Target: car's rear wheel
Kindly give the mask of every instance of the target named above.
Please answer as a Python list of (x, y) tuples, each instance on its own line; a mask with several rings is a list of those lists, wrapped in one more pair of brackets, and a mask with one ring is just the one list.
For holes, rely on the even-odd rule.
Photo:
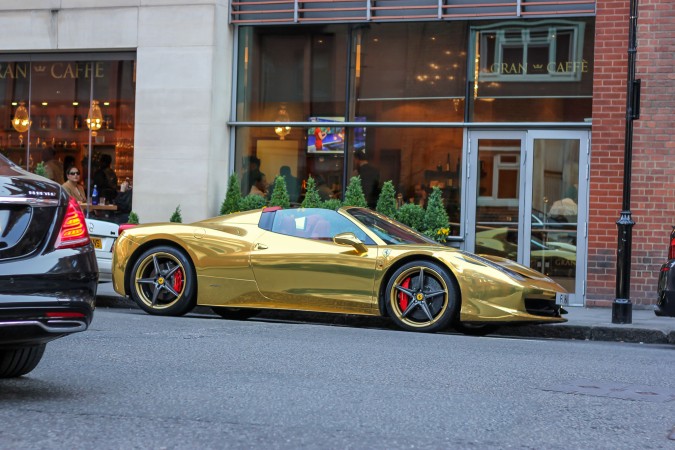
[(243, 320), (247, 319), (256, 315), (260, 312), (258, 309), (248, 308), (240, 308), (218, 307), (211, 307), (213, 312), (225, 319), (234, 320)]
[(0, 378), (10, 378), (22, 376), (32, 371), (37, 366), (41, 359), (46, 348), (46, 344), (41, 344), (36, 346), (26, 347), (14, 349), (8, 349), (0, 350)]
[(429, 261), (413, 261), (402, 266), (390, 277), (386, 290), (386, 305), (388, 313), (394, 322), (403, 329), (414, 331), (432, 332), (441, 330), (449, 325), (459, 302), (459, 291), (455, 279), (447, 271), (437, 264)]
[(158, 246), (146, 250), (137, 260), (133, 267), (131, 274), (130, 292), (133, 299), (143, 310), (151, 314), (169, 316), (179, 316), (185, 314), (194, 308), (196, 301), (196, 277), (193, 265), (187, 255), (182, 251), (170, 246)]

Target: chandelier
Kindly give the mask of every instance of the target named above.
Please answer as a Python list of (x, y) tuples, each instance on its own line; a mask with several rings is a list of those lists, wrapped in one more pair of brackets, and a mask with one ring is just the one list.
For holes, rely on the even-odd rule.
[[(291, 121), (287, 112), (286, 107), (283, 103), (279, 110), (277, 115), (276, 122), (288, 122)], [(274, 129), (275, 133), (279, 136), (280, 140), (284, 140), (285, 136), (289, 134), (291, 130), (290, 126), (277, 125)]]
[(93, 131), (92, 135), (95, 136), (96, 134), (95, 132), (101, 129), (103, 122), (103, 118), (102, 113), (97, 100), (93, 100), (86, 119), (86, 123), (89, 129)]
[(15, 130), (20, 133), (24, 133), (29, 129), (31, 125), (31, 121), (29, 118), (28, 110), (27, 110), (23, 101), (21, 101), (15, 112), (14, 118), (12, 120), (12, 125)]

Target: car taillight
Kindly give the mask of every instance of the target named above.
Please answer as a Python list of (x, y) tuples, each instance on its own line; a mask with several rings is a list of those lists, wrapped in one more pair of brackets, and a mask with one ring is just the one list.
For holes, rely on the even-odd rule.
[(68, 204), (67, 209), (55, 246), (58, 249), (78, 247), (86, 245), (90, 243), (90, 238), (88, 233), (84, 216), (81, 209), (75, 199), (71, 197)]
[(673, 231), (671, 232), (670, 239), (670, 244), (668, 254), (668, 259), (675, 259), (675, 226), (673, 226)]

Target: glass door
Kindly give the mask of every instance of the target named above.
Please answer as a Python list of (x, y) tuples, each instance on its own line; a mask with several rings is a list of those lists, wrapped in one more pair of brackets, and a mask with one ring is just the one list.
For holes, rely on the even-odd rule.
[(493, 255), (511, 259), (548, 275), (569, 291), (569, 305), (582, 305), (585, 289), (585, 265), (586, 187), (588, 172), (589, 133), (585, 131), (469, 131), (468, 151), (467, 184), (466, 249), (475, 253)]

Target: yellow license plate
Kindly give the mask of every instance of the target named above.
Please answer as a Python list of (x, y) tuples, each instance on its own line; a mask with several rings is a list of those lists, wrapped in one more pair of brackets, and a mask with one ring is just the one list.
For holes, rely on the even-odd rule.
[(96, 238), (92, 237), (91, 240), (93, 245), (95, 249), (101, 249), (103, 248), (102, 241), (100, 238)]

